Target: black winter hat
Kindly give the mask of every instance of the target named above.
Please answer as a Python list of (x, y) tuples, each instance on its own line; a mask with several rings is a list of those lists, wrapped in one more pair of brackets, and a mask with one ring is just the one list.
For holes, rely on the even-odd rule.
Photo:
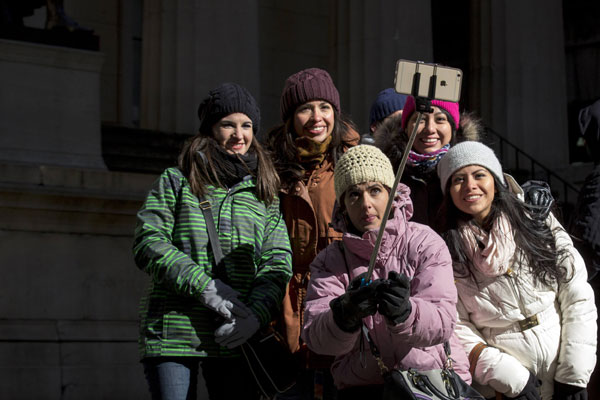
[(404, 108), (408, 95), (397, 93), (394, 88), (388, 88), (381, 91), (377, 96), (370, 109), (369, 124), (371, 125), (384, 119), (393, 113)]
[(243, 87), (235, 83), (224, 83), (209, 92), (208, 97), (201, 102), (198, 109), (198, 116), (200, 120), (200, 133), (206, 135), (212, 135), (212, 126), (222, 118), (230, 114), (238, 112), (247, 115), (252, 121), (254, 135), (256, 135), (259, 129), (260, 123), (260, 110), (253, 96)]

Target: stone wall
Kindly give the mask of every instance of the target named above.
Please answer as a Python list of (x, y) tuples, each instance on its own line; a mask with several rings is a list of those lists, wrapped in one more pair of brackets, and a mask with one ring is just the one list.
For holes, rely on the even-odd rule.
[(121, 399), (144, 398), (147, 391), (137, 352), (137, 304), (147, 282), (146, 277), (133, 263), (131, 249), (135, 214), (155, 175), (137, 174), (57, 166), (0, 163), (0, 250), (3, 274), (0, 299), (0, 399)]

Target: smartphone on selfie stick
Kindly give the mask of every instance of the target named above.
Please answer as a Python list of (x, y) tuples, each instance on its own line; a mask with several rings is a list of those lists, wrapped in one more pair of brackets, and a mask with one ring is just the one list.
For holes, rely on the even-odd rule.
[(401, 59), (397, 61), (394, 87), (397, 93), (412, 95), (415, 99), (416, 105), (417, 119), (408, 140), (400, 162), (390, 196), (387, 203), (369, 264), (369, 268), (366, 276), (362, 281), (362, 285), (368, 285), (371, 281), (372, 273), (385, 228), (395, 196), (395, 191), (399, 183), (404, 170), (409, 152), (414, 142), (419, 124), (424, 114), (432, 112), (431, 105), (431, 100), (440, 100), (454, 102), (459, 102), (462, 79), (462, 73), (460, 69), (421, 62), (417, 62)]

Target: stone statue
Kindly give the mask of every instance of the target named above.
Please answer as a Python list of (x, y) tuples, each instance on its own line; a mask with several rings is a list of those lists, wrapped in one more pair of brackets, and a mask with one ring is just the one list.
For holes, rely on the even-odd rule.
[(23, 27), (23, 18), (27, 16), (33, 15), (34, 10), (40, 7), (47, 6), (45, 28), (48, 30), (66, 30), (70, 32), (85, 32), (92, 33), (91, 29), (82, 27), (64, 12), (64, 0), (0, 0), (0, 24), (3, 29)]

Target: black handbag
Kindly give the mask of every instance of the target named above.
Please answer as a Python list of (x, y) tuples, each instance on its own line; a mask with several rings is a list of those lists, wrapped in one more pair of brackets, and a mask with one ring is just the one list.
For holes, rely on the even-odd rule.
[[(269, 399), (274, 398), (276, 394), (284, 392), (294, 385), (299, 371), (299, 364), (281, 334), (275, 330), (272, 325), (260, 330), (245, 343), (240, 346), (243, 356), (256, 383), (263, 396)], [(207, 227), (208, 234), (216, 265), (220, 265), (223, 255), (211, 210), (210, 202), (203, 200), (199, 206), (202, 210)]]
[(446, 361), (442, 369), (420, 371), (411, 368), (407, 370), (395, 369), (390, 370), (384, 364), (377, 347), (370, 337), (367, 328), (363, 325), (363, 332), (366, 337), (373, 355), (377, 362), (384, 380), (383, 400), (486, 400), (480, 394), (463, 380), (453, 369), (449, 342), (444, 342), (444, 349), (446, 356)]
[(261, 330), (245, 343), (241, 345), (241, 349), (251, 372), (263, 396), (272, 399), (276, 394), (284, 392), (289, 389), (295, 384), (297, 375), (299, 371), (298, 363), (281, 334), (271, 327), (265, 330)]

